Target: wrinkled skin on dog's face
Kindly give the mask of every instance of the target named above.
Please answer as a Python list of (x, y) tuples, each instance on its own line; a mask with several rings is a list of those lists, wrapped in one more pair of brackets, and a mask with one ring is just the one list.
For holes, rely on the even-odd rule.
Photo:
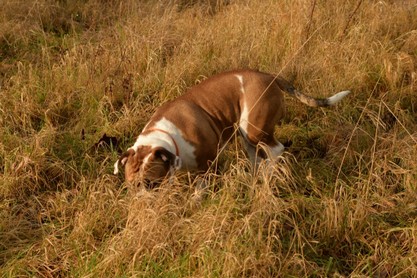
[(152, 185), (158, 184), (168, 175), (175, 160), (175, 155), (161, 147), (153, 148), (149, 146), (141, 146), (136, 150), (130, 149), (119, 158), (118, 163), (125, 166), (125, 179), (130, 183), (138, 183), (142, 181)]

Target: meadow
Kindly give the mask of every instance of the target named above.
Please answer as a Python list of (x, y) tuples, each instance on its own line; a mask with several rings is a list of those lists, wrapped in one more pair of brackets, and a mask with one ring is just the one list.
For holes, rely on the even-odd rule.
[[(0, 277), (417, 277), (417, 5), (416, 1), (308, 0), (293, 1), (283, 0), (195, 0), (191, 1), (101, 0), (1, 0), (0, 16)], [(287, 96), (287, 112), (275, 135), (282, 142), (293, 142), (271, 173), (263, 170), (253, 173), (238, 140), (232, 139), (228, 147), (219, 154), (217, 168), (207, 172), (208, 190), (200, 201), (193, 199), (194, 187), (201, 177), (183, 173), (153, 191), (126, 184), (121, 175), (113, 175), (113, 165), (121, 151), (131, 146), (153, 112), (159, 105), (184, 93), (188, 88), (213, 74), (239, 68), (252, 68), (281, 75), (306, 94), (316, 97), (325, 97), (341, 90), (352, 90), (351, 94), (334, 108), (310, 108)]]

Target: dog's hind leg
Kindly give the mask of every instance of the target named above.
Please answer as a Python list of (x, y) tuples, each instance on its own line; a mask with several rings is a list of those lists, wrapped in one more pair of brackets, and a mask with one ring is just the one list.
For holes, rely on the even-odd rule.
[(278, 164), (279, 159), (284, 151), (285, 149), (284, 145), (274, 139), (268, 145), (264, 142), (258, 142), (258, 155), (261, 155), (264, 160), (258, 169), (259, 169), (258, 174), (269, 178), (275, 175)]
[(277, 140), (273, 140), (273, 143), (267, 144), (263, 142), (259, 142), (258, 145), (262, 150), (265, 153), (264, 158), (270, 160), (274, 162), (276, 162), (279, 156), (280, 157), (281, 156), (285, 149), (284, 145), (278, 141)]
[(242, 141), (250, 161), (256, 172), (258, 167), (262, 160), (266, 160), (270, 162), (275, 163), (285, 150), (285, 147), (271, 135), (267, 136), (260, 141), (255, 144), (249, 141), (248, 137), (244, 130), (241, 129)]
[(257, 167), (261, 161), (262, 159), (261, 157), (257, 155), (257, 147), (247, 141), (247, 139), (243, 138), (241, 140), (243, 144), (247, 154), (250, 162), (252, 166), (256, 169), (257, 169)]

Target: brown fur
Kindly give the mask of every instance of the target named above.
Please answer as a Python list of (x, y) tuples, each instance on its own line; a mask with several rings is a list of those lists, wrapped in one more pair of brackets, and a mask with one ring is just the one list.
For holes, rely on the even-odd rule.
[[(274, 142), (273, 134), (275, 126), (283, 116), (284, 110), (284, 97), (278, 84), (272, 75), (250, 70), (234, 71), (219, 74), (209, 78), (189, 89), (187, 93), (172, 101), (161, 106), (152, 117), (149, 124), (145, 130), (153, 128), (154, 124), (163, 117), (171, 121), (181, 130), (186, 131), (187, 140), (194, 145), (200, 145), (204, 141), (204, 148), (197, 148), (196, 153), (200, 169), (205, 170), (209, 167), (208, 161), (212, 161), (216, 157), (220, 142), (226, 142), (234, 132), (234, 125), (240, 118), (244, 96), (246, 96), (247, 105), (251, 110), (249, 118), (249, 128), (248, 133), (250, 142), (255, 145), (260, 141), (270, 144)], [(240, 83), (235, 74), (243, 75), (245, 94), (240, 93)]]

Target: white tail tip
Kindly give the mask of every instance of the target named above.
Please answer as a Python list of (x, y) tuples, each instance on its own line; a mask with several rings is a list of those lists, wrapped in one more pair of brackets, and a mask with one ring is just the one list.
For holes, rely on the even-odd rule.
[(340, 101), (346, 96), (351, 93), (350, 91), (346, 90), (347, 91), (342, 91), (332, 96), (327, 99), (329, 105), (333, 105), (339, 102)]

